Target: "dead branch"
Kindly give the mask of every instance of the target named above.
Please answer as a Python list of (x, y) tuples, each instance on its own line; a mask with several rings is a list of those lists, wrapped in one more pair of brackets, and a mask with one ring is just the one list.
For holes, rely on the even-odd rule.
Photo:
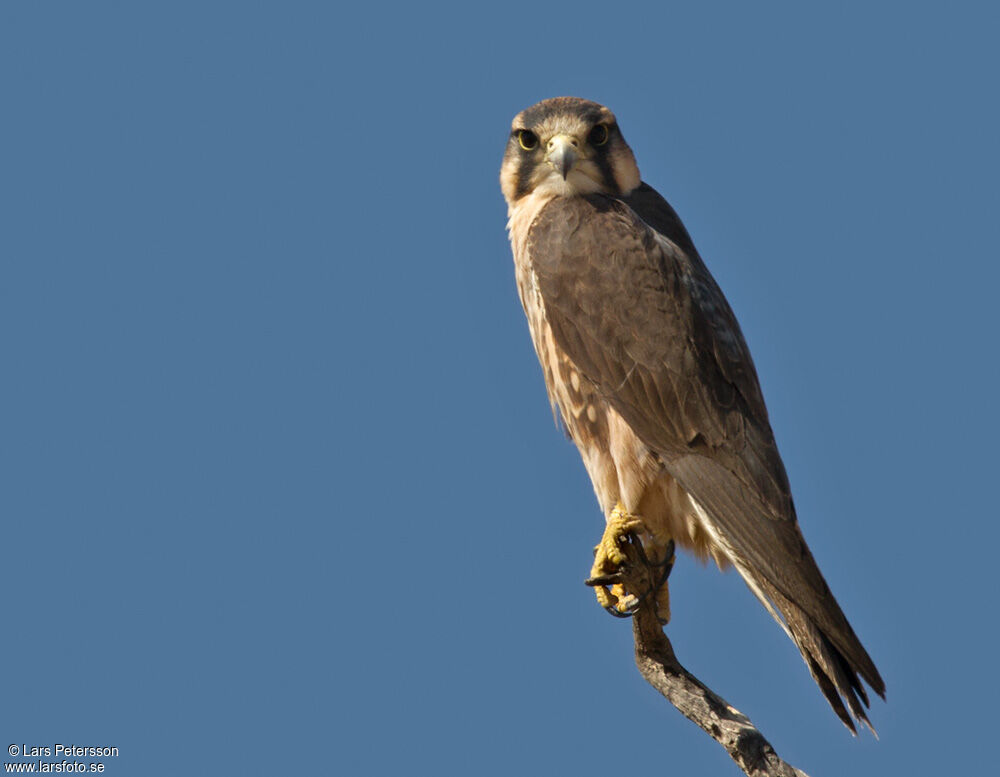
[[(645, 679), (686, 717), (697, 725), (723, 746), (748, 777), (809, 777), (805, 773), (791, 766), (778, 757), (771, 745), (749, 719), (713, 692), (680, 664), (657, 616), (655, 594), (643, 597), (633, 616), (636, 664)], [(662, 571), (649, 568), (635, 542), (622, 544), (628, 562), (621, 569), (627, 591), (648, 591), (661, 579)]]

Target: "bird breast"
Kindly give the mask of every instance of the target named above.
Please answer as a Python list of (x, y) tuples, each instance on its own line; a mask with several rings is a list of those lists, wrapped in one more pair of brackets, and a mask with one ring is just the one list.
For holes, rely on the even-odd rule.
[(711, 557), (722, 567), (728, 566), (729, 560), (723, 549), (706, 533), (696, 509), (689, 497), (666, 471), (661, 461), (577, 368), (558, 345), (546, 317), (544, 302), (532, 264), (529, 236), (531, 225), (552, 197), (537, 197), (533, 194), (522, 199), (510, 212), (509, 229), (515, 263), (515, 274), (519, 295), (528, 321), (531, 338), (541, 365), (552, 410), (578, 448), (606, 517), (619, 501), (631, 512), (642, 516), (655, 535), (656, 544), (662, 546), (671, 538), (703, 560)]

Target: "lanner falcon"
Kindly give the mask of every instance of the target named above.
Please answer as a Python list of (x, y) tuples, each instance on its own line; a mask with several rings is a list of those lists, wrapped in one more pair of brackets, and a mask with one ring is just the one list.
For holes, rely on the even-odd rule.
[[(884, 699), (885, 684), (828, 587), (799, 529), (787, 476), (774, 439), (755, 368), (734, 314), (671, 206), (642, 179), (611, 110), (588, 100), (564, 97), (545, 100), (520, 112), (513, 121), (500, 175), (520, 295), (551, 402), (579, 450), (608, 523), (591, 573), (594, 581), (613, 581), (624, 558), (621, 543), (636, 536), (647, 557), (668, 560), (675, 543), (724, 568), (733, 566), (798, 647), (814, 679), (841, 720), (855, 732), (854, 718), (867, 724), (867, 696), (861, 678)], [(609, 584), (595, 587), (600, 603), (615, 613), (629, 614), (640, 594)], [(670, 618), (666, 585), (655, 595), (662, 622)]]

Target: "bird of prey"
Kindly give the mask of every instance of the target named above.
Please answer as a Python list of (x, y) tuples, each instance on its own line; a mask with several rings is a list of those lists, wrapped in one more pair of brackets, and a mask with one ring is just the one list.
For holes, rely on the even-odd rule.
[[(731, 565), (795, 643), (826, 699), (852, 733), (857, 719), (871, 726), (865, 713), (869, 701), (861, 679), (884, 699), (885, 684), (827, 585), (799, 529), (786, 472), (775, 442), (753, 362), (734, 314), (672, 207), (644, 181), (611, 111), (598, 103), (564, 96), (535, 104), (514, 117), (499, 179), (507, 203), (517, 285), (553, 409), (578, 448), (607, 521), (604, 535), (596, 550), (592, 579), (612, 582), (623, 561), (622, 543), (635, 536), (648, 556), (669, 560), (675, 544), (725, 568)], [(640, 594), (609, 583), (595, 587), (601, 605), (627, 616)], [(655, 595), (661, 621), (670, 618), (665, 584)]]

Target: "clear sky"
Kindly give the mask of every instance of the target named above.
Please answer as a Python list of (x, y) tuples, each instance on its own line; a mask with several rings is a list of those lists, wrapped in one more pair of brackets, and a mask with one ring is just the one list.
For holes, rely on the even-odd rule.
[(793, 646), (738, 579), (681, 555), (671, 580), (675, 616), (668, 632), (683, 663), (757, 723), (787, 761), (818, 775), (984, 774), (994, 769), (997, 680), (997, 321), (1000, 104), (997, 12), (986, 4), (864, 3), (593, 3), (345, 5), (294, 2), (4, 3), (0, 7), (0, 480), (3, 679), (0, 701), (1, 744), (116, 746), (107, 775), (739, 774), (726, 755), (643, 683), (632, 662), (630, 625), (604, 615), (583, 583), (603, 521), (575, 448), (555, 428), (516, 293), (497, 174), (511, 116), (536, 100), (567, 93), (603, 102), (615, 111), (646, 180), (672, 201), (738, 315), (754, 355), (807, 540), (889, 687), (870, 715), (882, 738), (852, 738), (828, 708)]

